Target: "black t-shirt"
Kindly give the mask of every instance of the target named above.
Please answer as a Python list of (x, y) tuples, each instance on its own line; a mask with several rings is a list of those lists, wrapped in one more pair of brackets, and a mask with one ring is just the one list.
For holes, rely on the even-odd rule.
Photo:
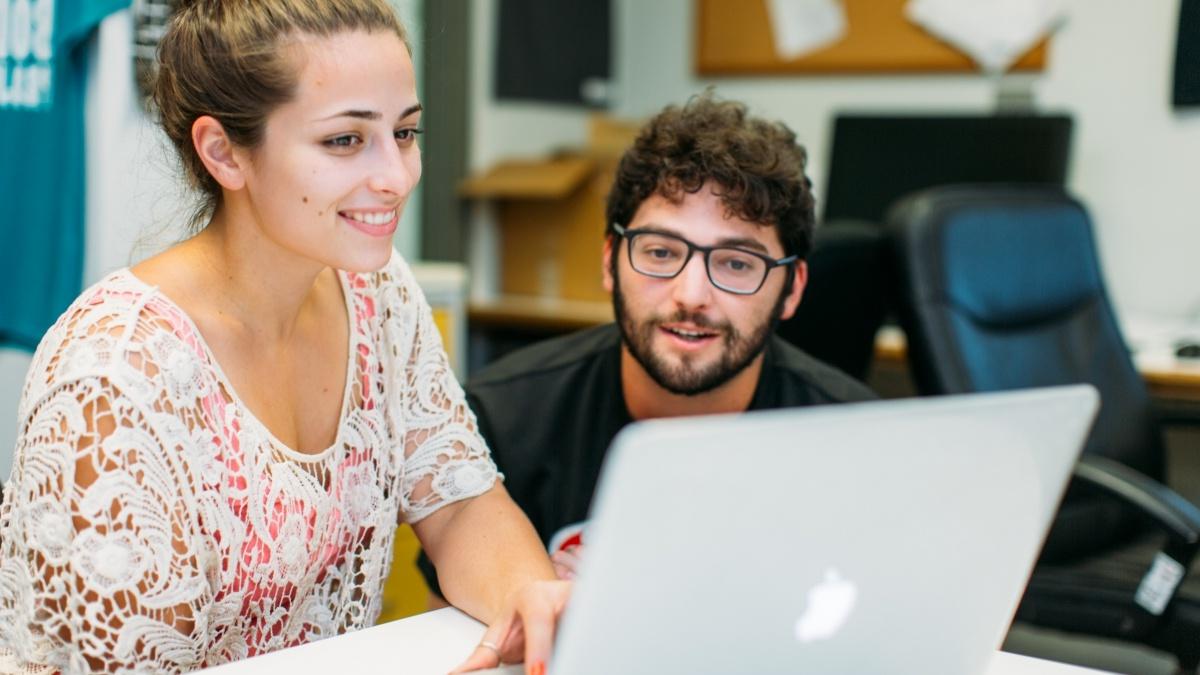
[[(615, 435), (632, 420), (625, 405), (620, 376), (620, 334), (614, 323), (535, 344), (507, 356), (483, 370), (466, 384), (467, 400), (477, 417), (479, 428), (505, 478), (505, 487), (530, 519), (545, 544), (565, 526), (585, 521), (607, 449)], [(877, 396), (862, 383), (817, 360), (774, 335), (766, 347), (762, 372), (749, 409), (757, 410), (870, 400)], [(422, 553), (419, 564), (431, 588), (437, 590), (433, 567)]]

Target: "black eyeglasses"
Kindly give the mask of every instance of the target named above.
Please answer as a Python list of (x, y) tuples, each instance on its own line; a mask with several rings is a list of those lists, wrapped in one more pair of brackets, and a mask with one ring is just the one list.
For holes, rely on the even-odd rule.
[(798, 259), (797, 254), (777, 259), (752, 251), (726, 246), (708, 247), (700, 246), (675, 235), (643, 230), (628, 230), (614, 223), (612, 228), (628, 242), (628, 255), (631, 268), (644, 275), (657, 278), (674, 278), (684, 269), (695, 251), (703, 252), (708, 278), (715, 287), (733, 294), (752, 295), (760, 289), (772, 269), (789, 265)]

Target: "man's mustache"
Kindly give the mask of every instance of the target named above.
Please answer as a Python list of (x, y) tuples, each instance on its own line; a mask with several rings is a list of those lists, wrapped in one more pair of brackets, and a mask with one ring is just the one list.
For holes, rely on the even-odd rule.
[(676, 313), (668, 318), (655, 318), (654, 324), (677, 323), (689, 323), (697, 327), (725, 331), (732, 325), (727, 321), (714, 321), (702, 314), (690, 312), (683, 310), (678, 310)]

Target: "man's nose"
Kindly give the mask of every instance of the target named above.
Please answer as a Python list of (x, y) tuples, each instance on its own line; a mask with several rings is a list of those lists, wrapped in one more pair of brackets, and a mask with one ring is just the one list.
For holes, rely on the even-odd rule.
[(705, 256), (697, 250), (687, 262), (682, 270), (674, 279), (673, 297), (676, 303), (683, 307), (693, 308), (706, 306), (711, 300), (713, 288), (707, 274)]

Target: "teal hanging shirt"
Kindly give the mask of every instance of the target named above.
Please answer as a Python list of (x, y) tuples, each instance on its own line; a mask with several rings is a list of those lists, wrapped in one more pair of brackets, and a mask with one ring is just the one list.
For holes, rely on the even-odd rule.
[(81, 290), (85, 237), (85, 135), (84, 112), (89, 39), (103, 18), (128, 6), (131, 0), (0, 0), (0, 346), (36, 347), (45, 331)]

